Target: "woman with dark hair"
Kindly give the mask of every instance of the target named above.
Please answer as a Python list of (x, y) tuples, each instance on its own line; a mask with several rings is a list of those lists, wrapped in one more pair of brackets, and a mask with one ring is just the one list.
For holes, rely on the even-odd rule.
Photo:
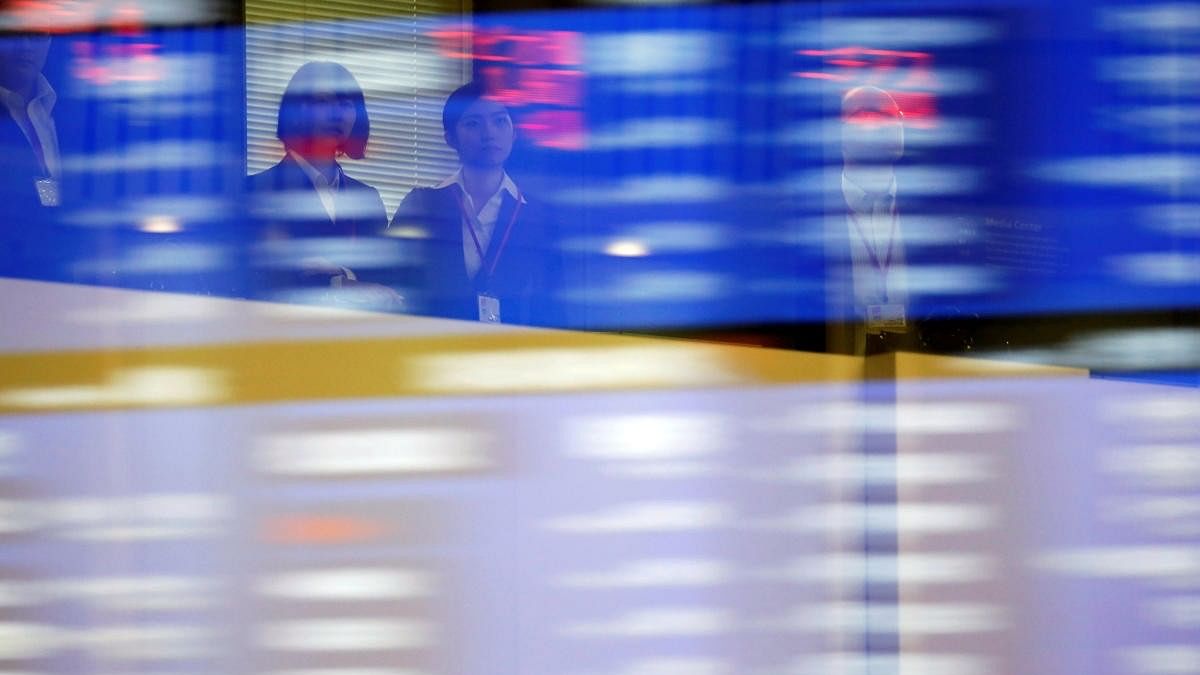
[(561, 258), (553, 246), (557, 239), (543, 207), (521, 190), (505, 168), (514, 144), (514, 126), (507, 107), (478, 82), (471, 82), (452, 92), (444, 105), (442, 119), (446, 143), (457, 152), (461, 168), (436, 186), (415, 188), (405, 197), (392, 221), (393, 228), (416, 228), (428, 234), (414, 242), (414, 250), (424, 269), (413, 291), (415, 310), (422, 313), (451, 318), (532, 325), (561, 326), (553, 300), (561, 273)]
[(351, 268), (358, 262), (380, 264), (381, 258), (375, 249), (386, 245), (379, 236), (387, 228), (387, 216), (378, 190), (347, 175), (336, 159), (341, 156), (363, 158), (371, 129), (363, 92), (354, 76), (341, 64), (317, 61), (305, 64), (294, 73), (282, 96), (276, 132), (286, 154), (274, 167), (247, 178), (250, 212), (263, 253), (258, 262), (266, 271), (259, 282), (270, 297), (287, 298), (298, 291), (355, 285), (359, 278)]

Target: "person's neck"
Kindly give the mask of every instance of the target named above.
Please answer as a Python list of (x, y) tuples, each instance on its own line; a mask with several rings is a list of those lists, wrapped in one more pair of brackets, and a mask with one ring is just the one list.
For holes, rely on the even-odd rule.
[(462, 168), (463, 184), (475, 207), (476, 212), (480, 211), (485, 203), (500, 189), (504, 175), (503, 167), (473, 167), (464, 165)]
[(336, 152), (334, 147), (325, 147), (318, 144), (314, 144), (309, 147), (292, 147), (291, 150), (301, 157), (329, 182), (333, 181), (337, 173), (337, 165), (335, 160)]
[(889, 163), (880, 163), (864, 164), (853, 162), (846, 162), (843, 169), (844, 175), (868, 194), (877, 197), (886, 194), (890, 189), (893, 183), (895, 174), (893, 165)]

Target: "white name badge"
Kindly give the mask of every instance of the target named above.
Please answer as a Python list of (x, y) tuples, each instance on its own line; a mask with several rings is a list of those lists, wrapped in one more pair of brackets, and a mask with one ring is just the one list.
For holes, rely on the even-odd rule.
[(56, 207), (60, 205), (59, 187), (57, 181), (52, 178), (41, 178), (35, 180), (35, 187), (42, 205), (48, 207)]
[(496, 323), (501, 323), (500, 302), (498, 298), (485, 294), (478, 294), (478, 304), (479, 320), (483, 322)]
[(907, 329), (904, 306), (900, 304), (879, 304), (867, 306), (867, 327), (869, 332), (883, 332), (904, 333)]

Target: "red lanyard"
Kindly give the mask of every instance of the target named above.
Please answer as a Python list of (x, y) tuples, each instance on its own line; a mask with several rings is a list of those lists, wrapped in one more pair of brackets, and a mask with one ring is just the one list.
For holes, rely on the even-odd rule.
[[(521, 195), (518, 190), (515, 207), (508, 222), (499, 246), (488, 268), (486, 278), (490, 278), (494, 273), (496, 267), (506, 247), (510, 235), (523, 202)], [(464, 190), (460, 186), (460, 190), (457, 194), (460, 210), (466, 221), (467, 227), (479, 256), (481, 269), (485, 261), (485, 254), (475, 230), (476, 216), (468, 210), (463, 199)]]
[(872, 262), (880, 271), (883, 276), (887, 276), (887, 270), (890, 264), (894, 248), (895, 238), (898, 220), (894, 206), (891, 210), (891, 225), (886, 256), (881, 262), (874, 247), (869, 241), (859, 220), (851, 208), (849, 214), (854, 225)]

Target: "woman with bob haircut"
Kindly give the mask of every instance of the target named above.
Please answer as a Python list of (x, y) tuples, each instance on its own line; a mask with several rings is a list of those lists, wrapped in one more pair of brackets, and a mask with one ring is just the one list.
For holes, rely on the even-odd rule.
[(351, 269), (357, 260), (379, 260), (379, 256), (363, 255), (367, 248), (386, 245), (378, 236), (387, 228), (387, 216), (378, 190), (347, 175), (336, 159), (343, 156), (361, 160), (365, 154), (371, 128), (363, 91), (354, 76), (343, 66), (334, 62), (316, 61), (304, 64), (294, 73), (281, 99), (276, 133), (283, 146), (284, 156), (276, 165), (247, 179), (250, 213), (263, 254), (258, 263), (267, 273), (262, 281), (270, 295), (296, 290), (355, 284), (359, 279)]
[(448, 95), (442, 115), (445, 142), (458, 154), (460, 168), (435, 186), (414, 188), (403, 200), (391, 224), (396, 229), (416, 227), (429, 235), (414, 241), (415, 256), (423, 266), (418, 284), (411, 297), (418, 313), (461, 319), (529, 325), (562, 326), (562, 321), (554, 300), (561, 276), (562, 258), (553, 245), (559, 239), (544, 206), (521, 189), (506, 169), (515, 141), (515, 129), (508, 107), (481, 82), (469, 82)]

